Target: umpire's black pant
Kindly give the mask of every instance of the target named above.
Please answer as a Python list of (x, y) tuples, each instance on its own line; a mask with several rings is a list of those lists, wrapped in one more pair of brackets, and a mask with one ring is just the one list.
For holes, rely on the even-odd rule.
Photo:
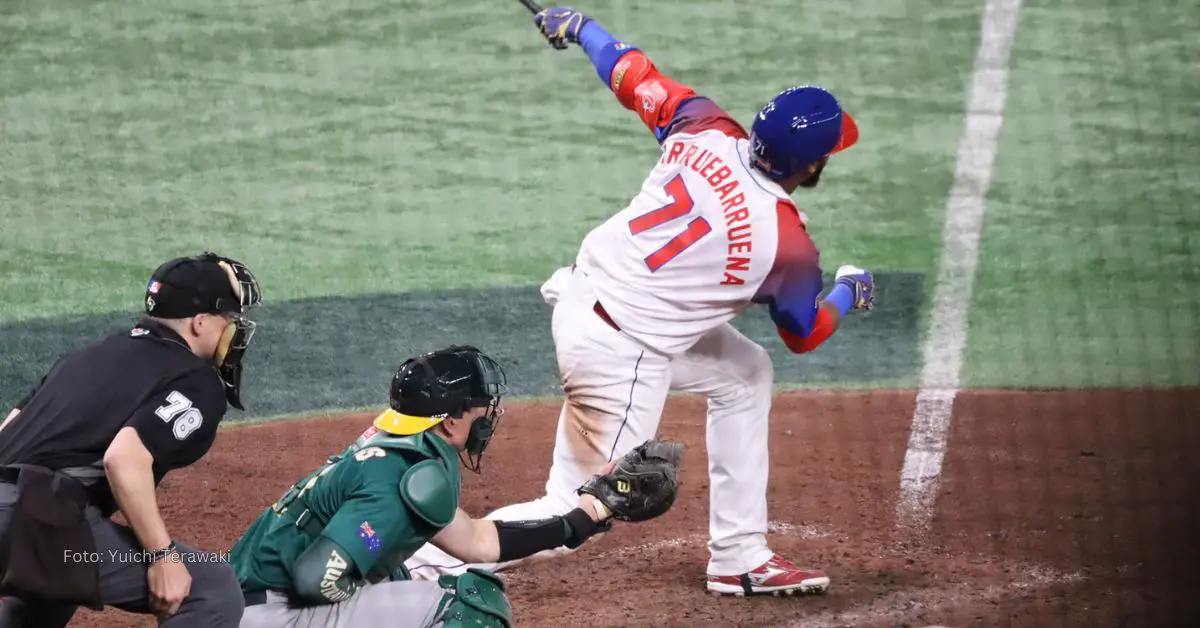
[[(118, 524), (103, 516), (97, 508), (89, 507), (86, 512), (96, 543), (96, 556), (63, 557), (67, 560), (97, 560), (99, 564), (101, 597), (105, 604), (130, 612), (149, 614), (147, 575), (148, 564), (137, 560), (143, 553), (135, 535), (130, 528)], [(239, 624), (243, 609), (243, 597), (235, 574), (220, 554), (180, 547), (180, 552), (186, 561), (192, 580), (190, 592), (175, 615), (160, 621), (159, 626), (170, 628), (235, 628)], [(4, 597), (0, 611), (0, 628), (63, 628), (68, 624), (77, 606), (30, 599)], [(0, 482), (0, 537), (7, 533), (12, 509), (17, 497), (16, 484)]]

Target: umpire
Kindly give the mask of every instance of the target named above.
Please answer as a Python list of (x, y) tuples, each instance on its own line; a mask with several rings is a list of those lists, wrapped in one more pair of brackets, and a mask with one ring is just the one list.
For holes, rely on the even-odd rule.
[[(247, 314), (261, 302), (258, 282), (242, 263), (210, 253), (168, 261), (155, 271), (146, 287), (145, 314), (133, 328), (60, 358), (36, 388), (14, 408), (0, 427), (0, 593), (5, 594), (0, 612), (0, 627), (65, 627), (80, 604), (100, 611), (106, 604), (131, 612), (158, 615), (161, 627), (237, 627), (244, 607), (238, 580), (222, 555), (187, 548), (172, 539), (157, 508), (156, 487), (167, 472), (193, 464), (210, 449), (228, 404), (240, 410), (241, 359), (256, 327)], [(120, 525), (109, 518), (119, 510), (130, 525)]]

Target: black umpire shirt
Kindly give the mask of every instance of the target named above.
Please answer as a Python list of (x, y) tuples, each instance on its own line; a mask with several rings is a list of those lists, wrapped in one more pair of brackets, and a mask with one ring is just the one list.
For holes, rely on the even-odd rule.
[[(60, 358), (38, 386), (17, 406), (21, 411), (0, 433), (0, 465), (23, 463), (59, 470), (70, 467), (91, 467), (102, 470), (105, 451), (123, 426), (133, 427), (154, 459), (153, 471), (156, 485), (168, 471), (193, 464), (210, 449), (227, 407), (223, 384), (213, 363), (196, 355), (175, 331), (154, 321), (143, 319), (131, 330), (113, 334), (101, 341)], [(117, 509), (108, 482), (98, 482), (91, 488), (92, 502), (108, 515)]]

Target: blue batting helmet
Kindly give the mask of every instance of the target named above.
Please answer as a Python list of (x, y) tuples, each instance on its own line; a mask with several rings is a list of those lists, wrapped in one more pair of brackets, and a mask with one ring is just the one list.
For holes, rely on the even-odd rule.
[(754, 165), (774, 180), (784, 179), (828, 156), (854, 144), (858, 138), (858, 128), (850, 114), (844, 111), (831, 93), (819, 87), (811, 86), (798, 86), (783, 90), (763, 107), (754, 120), (751, 131), (750, 146)]

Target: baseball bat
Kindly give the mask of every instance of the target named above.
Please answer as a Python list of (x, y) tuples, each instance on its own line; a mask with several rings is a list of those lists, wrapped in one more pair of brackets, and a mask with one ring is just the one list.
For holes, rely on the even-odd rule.
[[(536, 15), (544, 10), (540, 4), (534, 0), (520, 0), (521, 4), (525, 6), (532, 14)], [(566, 49), (569, 45), (564, 41), (557, 41), (549, 42), (555, 49), (562, 50)]]
[(535, 14), (539, 13), (544, 9), (534, 0), (520, 0), (523, 5), (532, 13)]

